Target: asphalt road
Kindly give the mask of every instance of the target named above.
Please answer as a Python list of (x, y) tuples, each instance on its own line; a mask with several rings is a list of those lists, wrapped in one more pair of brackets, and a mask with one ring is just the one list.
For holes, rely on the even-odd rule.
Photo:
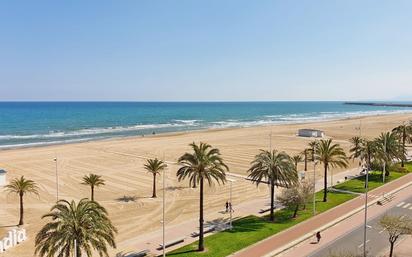
[[(367, 239), (366, 243), (368, 254), (371, 256), (376, 256), (389, 247), (388, 234), (379, 225), (379, 221), (382, 216), (386, 214), (395, 215), (403, 215), (412, 217), (412, 196), (390, 209), (389, 209), (383, 214), (372, 219), (368, 220)], [(329, 257), (333, 253), (363, 253), (363, 235), (364, 231), (363, 224), (350, 232), (340, 237), (336, 240), (315, 252), (309, 257)], [(385, 206), (381, 207), (385, 209)], [(395, 254), (396, 252), (396, 246), (395, 248)]]

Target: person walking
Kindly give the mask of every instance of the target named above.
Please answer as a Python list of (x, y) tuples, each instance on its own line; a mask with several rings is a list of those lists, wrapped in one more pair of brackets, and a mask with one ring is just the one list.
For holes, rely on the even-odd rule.
[(233, 207), (232, 209), (232, 204), (233, 203), (229, 202), (229, 210), (230, 212), (234, 212)]
[(319, 230), (316, 234), (317, 242), (318, 243), (319, 243), (321, 239), (321, 235)]
[(229, 210), (229, 203), (230, 202), (226, 201), (226, 212), (230, 211)]

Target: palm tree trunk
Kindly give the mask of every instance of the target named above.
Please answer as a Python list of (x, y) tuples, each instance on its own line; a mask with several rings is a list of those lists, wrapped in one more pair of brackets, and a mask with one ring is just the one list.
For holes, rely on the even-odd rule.
[(91, 201), (94, 201), (94, 186), (91, 186)]
[(296, 218), (299, 206), (299, 204), (297, 204), (294, 210), (293, 218)]
[(152, 198), (156, 198), (157, 197), (156, 192), (156, 173), (153, 173), (153, 189)]
[(76, 247), (76, 254), (77, 256), (75, 257), (81, 257), (81, 249), (79, 244), (77, 242)]
[(19, 193), (20, 201), (20, 219), (18, 225), (20, 226), (24, 224), (23, 218), (24, 214), (23, 198), (23, 193), (21, 192)]
[(204, 239), (203, 224), (204, 220), (203, 215), (203, 178), (201, 178), (200, 181), (200, 204), (199, 225), (199, 240), (198, 249), (199, 251), (203, 251), (204, 249)]
[(272, 182), (271, 185), (271, 201), (270, 216), (270, 221), (272, 221), (273, 223), (274, 219), (274, 198), (275, 190), (275, 186)]
[(304, 171), (307, 171), (307, 150), (304, 150)]
[(327, 179), (328, 165), (326, 162), (324, 165), (324, 193), (323, 202), (327, 202)]
[(393, 242), (390, 242), (390, 252), (389, 257), (392, 257), (393, 256), (393, 252), (394, 244)]
[(390, 174), (389, 166), (387, 164), (385, 167), (385, 175), (387, 178)]

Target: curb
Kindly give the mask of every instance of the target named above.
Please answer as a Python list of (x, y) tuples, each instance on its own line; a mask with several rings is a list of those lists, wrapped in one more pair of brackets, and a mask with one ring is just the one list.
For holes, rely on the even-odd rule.
[[(311, 237), (318, 231), (323, 231), (350, 217), (363, 210), (365, 206), (361, 206), (354, 210), (337, 219), (336, 219), (325, 225), (312, 231), (312, 232), (306, 234), (286, 245), (280, 248), (278, 248), (271, 252), (267, 254), (262, 256), (263, 257), (271, 257), (276, 256), (286, 251)], [(412, 185), (412, 181), (411, 181), (393, 190), (386, 194), (394, 194)], [(368, 203), (368, 207), (377, 203), (380, 199), (381, 198), (378, 198), (373, 200)]]

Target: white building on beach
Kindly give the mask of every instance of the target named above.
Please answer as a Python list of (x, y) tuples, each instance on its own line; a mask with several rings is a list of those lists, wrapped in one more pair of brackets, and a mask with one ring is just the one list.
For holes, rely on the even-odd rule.
[(7, 182), (6, 179), (6, 173), (8, 172), (4, 171), (6, 170), (0, 169), (0, 187), (5, 186)]
[(325, 136), (325, 135), (324, 131), (313, 129), (299, 129), (298, 132), (298, 136), (305, 137), (312, 137), (321, 138)]

